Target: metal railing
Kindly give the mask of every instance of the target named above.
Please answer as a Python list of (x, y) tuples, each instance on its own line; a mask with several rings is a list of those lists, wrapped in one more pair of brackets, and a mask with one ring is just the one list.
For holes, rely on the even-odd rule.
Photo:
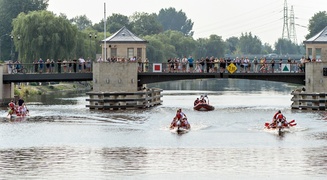
[[(100, 62), (103, 63), (138, 63), (138, 67), (137, 71), (140, 73), (144, 72), (169, 73), (229, 73), (229, 65), (232, 64), (234, 65), (235, 73), (278, 73), (285, 72), (285, 65), (287, 65), (287, 72), (297, 73), (301, 73), (305, 71), (305, 64), (297, 63), (274, 63), (274, 65), (271, 63), (249, 63), (245, 65), (244, 64), (230, 63), (221, 63), (217, 62), (213, 63), (193, 63), (193, 66), (188, 63), (184, 64), (180, 63), (152, 63), (124, 62)], [(4, 73), (13, 74), (22, 74), (29, 73), (27, 74), (50, 73), (85, 73), (92, 72), (92, 63), (86, 63), (82, 64), (77, 61), (72, 61), (65, 63), (61, 62), (47, 63), (5, 63), (4, 66)], [(314, 63), (320, 63), (318, 62), (311, 62)]]

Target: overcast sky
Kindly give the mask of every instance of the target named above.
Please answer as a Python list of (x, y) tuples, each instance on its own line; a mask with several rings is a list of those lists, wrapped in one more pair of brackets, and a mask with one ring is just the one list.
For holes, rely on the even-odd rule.
[[(240, 37), (242, 32), (250, 32), (260, 38), (263, 43), (267, 43), (273, 45), (277, 39), (282, 37), (283, 27), (283, 18), (284, 0), (202, 0), (198, 1), (192, 0), (120, 0), (116, 1), (102, 0), (49, 0), (49, 5), (48, 10), (53, 12), (58, 15), (61, 13), (66, 14), (69, 19), (81, 15), (85, 15), (91, 20), (93, 24), (101, 21), (104, 17), (104, 3), (106, 3), (106, 13), (107, 17), (115, 13), (121, 14), (127, 16), (131, 16), (134, 12), (159, 13), (160, 9), (172, 7), (177, 11), (181, 10), (186, 14), (187, 18), (194, 22), (193, 30), (195, 39), (200, 38), (208, 38), (212, 33), (221, 36), (224, 40), (233, 36)], [(313, 16), (320, 11), (327, 11), (327, 0), (287, 0), (288, 10), (293, 6), (295, 19), (295, 29), (296, 39), (298, 43), (303, 42), (308, 32), (306, 27)]]

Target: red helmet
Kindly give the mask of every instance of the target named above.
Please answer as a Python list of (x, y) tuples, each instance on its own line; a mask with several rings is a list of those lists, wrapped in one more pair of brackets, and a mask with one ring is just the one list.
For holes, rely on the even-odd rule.
[(277, 119), (283, 119), (283, 115), (281, 114), (280, 113), (277, 117)]

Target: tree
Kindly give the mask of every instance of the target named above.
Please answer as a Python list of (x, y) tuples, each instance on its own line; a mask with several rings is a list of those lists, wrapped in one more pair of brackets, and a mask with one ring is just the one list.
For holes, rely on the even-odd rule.
[(14, 41), (16, 49), (19, 51), (20, 59), (26, 63), (31, 63), (34, 59), (42, 57), (43, 58), (54, 58), (52, 59), (71, 57), (74, 55), (74, 49), (76, 45), (76, 38), (77, 30), (76, 26), (72, 25), (68, 20), (62, 17), (57, 17), (52, 13), (48, 11), (42, 10), (44, 11), (34, 11), (27, 14), (23, 13), (19, 14), (13, 21), (13, 29), (12, 34), (20, 36), (20, 40)]
[(265, 43), (262, 48), (262, 54), (268, 54), (272, 52), (273, 52), (273, 50), (270, 44), (266, 43)]
[(139, 36), (143, 36), (157, 34), (161, 32), (163, 32), (163, 28), (159, 21), (157, 19), (157, 15), (153, 13), (154, 14), (142, 13), (134, 13), (131, 17), (131, 25), (132, 29), (131, 29), (133, 33)]
[(234, 54), (236, 52), (239, 41), (240, 40), (236, 37), (231, 37), (227, 39), (226, 40), (226, 45), (227, 49), (226, 50), (228, 54)]
[(148, 58), (150, 62), (161, 62), (166, 63), (169, 57), (170, 58), (176, 57), (179, 55), (177, 55), (175, 47), (171, 44), (170, 45), (171, 40), (168, 33), (161, 33), (160, 34), (150, 35), (144, 37), (149, 43), (147, 46), (147, 58)]
[(17, 17), (17, 15), (21, 13), (22, 12), (27, 13), (31, 11), (41, 10), (45, 10), (48, 6), (48, 1), (50, 0), (0, 0), (0, 25), (1, 23), (0, 30), (0, 36), (7, 34), (8, 34), (8, 36), (4, 36), (1, 40), (1, 53), (3, 54), (1, 58), (8, 59), (10, 56), (11, 41), (10, 36), (9, 36), (12, 30), (12, 20)]
[(77, 16), (71, 19), (70, 21), (71, 23), (76, 25), (79, 30), (83, 30), (87, 28), (92, 26), (92, 21), (87, 18), (86, 15), (82, 15), (84, 16)]
[(163, 34), (167, 36), (169, 40), (169, 44), (175, 47), (175, 49), (177, 57), (181, 57), (186, 56), (193, 54), (195, 47), (196, 49), (196, 44), (195, 40), (191, 37), (189, 36), (185, 36), (182, 32), (178, 31), (168, 30), (169, 31), (165, 31)]
[(291, 40), (279, 38), (277, 42), (275, 43), (275, 47), (276, 53), (281, 55), (283, 54), (287, 55), (285, 54), (299, 54), (300, 52), (300, 46), (297, 45), (292, 42)]
[[(116, 32), (124, 26), (128, 29), (132, 30), (132, 27), (128, 17), (124, 15), (118, 14), (112, 14), (112, 16), (107, 17), (106, 24), (106, 31), (111, 33), (112, 34)], [(104, 21), (102, 20), (98, 23), (94, 24), (93, 29), (97, 30), (99, 32), (103, 32), (104, 30)]]
[(151, 63), (166, 62), (164, 61), (165, 57), (164, 52), (165, 46), (161, 41), (154, 36), (146, 36), (145, 39), (150, 42), (149, 43), (147, 46), (146, 50), (147, 52), (147, 57)]
[(169, 30), (174, 30), (182, 32), (184, 35), (188, 35), (193, 36), (193, 32), (194, 33), (192, 30), (193, 26), (194, 23), (189, 19), (187, 19), (187, 17), (185, 13), (181, 10), (177, 12), (175, 8), (169, 7), (171, 8), (165, 9), (161, 9), (157, 17), (158, 21), (162, 24), (163, 28), (164, 31)]
[(207, 55), (206, 56), (223, 57), (225, 52), (225, 43), (222, 39), (221, 36), (215, 35), (210, 35), (209, 39), (207, 41), (206, 47), (205, 45), (207, 51)]
[(326, 11), (321, 11), (317, 13), (309, 20), (309, 24), (308, 29), (309, 33), (306, 37), (306, 39), (308, 39), (312, 37), (324, 29), (327, 25), (327, 15)]
[(130, 23), (128, 17), (120, 14), (111, 14), (113, 15), (109, 17), (107, 21), (108, 27), (108, 32), (110, 32), (112, 34), (116, 32), (120, 29), (125, 26), (127, 29), (131, 29)]
[(240, 39), (239, 46), (242, 52), (242, 53), (249, 54), (261, 54), (262, 50), (262, 44), (260, 39), (256, 36), (252, 36), (252, 35), (251, 31), (250, 33), (246, 33), (241, 35)]

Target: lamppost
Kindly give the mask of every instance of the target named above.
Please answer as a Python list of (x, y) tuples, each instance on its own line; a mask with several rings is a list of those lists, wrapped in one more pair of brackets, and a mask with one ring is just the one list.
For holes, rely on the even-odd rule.
[(12, 35), (10, 35), (11, 39), (11, 52), (10, 57), (11, 55), (11, 61), (13, 61), (13, 40), (14, 36)]
[[(89, 43), (90, 47), (89, 45), (90, 52), (89, 50), (90, 55), (91, 55), (92, 55), (91, 42), (92, 35), (93, 34), (89, 33)], [(91, 57), (93, 56), (91, 56), (89, 56)]]
[[(23, 57), (20, 57), (20, 45), (18, 45), (18, 57), (21, 63), (23, 63), (23, 62), (21, 58)], [(19, 42), (20, 40), (20, 36), (18, 34), (17, 38)]]
[(9, 34), (5, 34), (1, 36), (0, 37), (0, 60), (2, 60), (2, 54), (1, 49), (2, 51), (1, 43), (2, 45), (2, 37), (7, 36)]
[[(14, 44), (14, 35), (10, 35), (11, 39), (11, 60), (14, 61), (14, 54), (15, 54), (13, 50)], [(20, 40), (20, 36), (17, 36), (17, 39)]]
[[(90, 51), (90, 53), (91, 57), (90, 55), (91, 59), (93, 55), (91, 54), (93, 54), (92, 51), (91, 40), (93, 35), (91, 34), (93, 33), (89, 33), (89, 39), (90, 43), (89, 41), (90, 46), (89, 44), (90, 48), (89, 47)], [(95, 33), (94, 35), (95, 41), (97, 37), (97, 36)], [(95, 47), (95, 57), (96, 55), (96, 45)]]
[(97, 42), (96, 44), (97, 35), (95, 33), (95, 55), (94, 53), (96, 59), (97, 49), (97, 45), (96, 47)]

